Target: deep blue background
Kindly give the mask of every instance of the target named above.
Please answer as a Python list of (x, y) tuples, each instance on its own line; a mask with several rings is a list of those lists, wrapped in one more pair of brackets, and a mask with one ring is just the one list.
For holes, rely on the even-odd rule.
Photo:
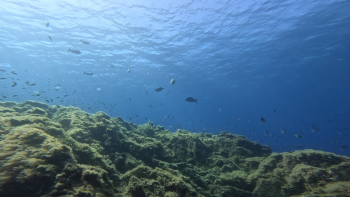
[[(270, 145), (277, 152), (306, 148), (328, 151), (350, 156), (350, 151), (339, 146), (349, 146), (350, 119), (350, 64), (350, 2), (338, 0), (330, 1), (223, 1), (169, 1), (160, 3), (156, 1), (131, 1), (120, 3), (104, 1), (36, 1), (7, 1), (0, 4), (0, 69), (6, 71), (0, 73), (0, 91), (2, 101), (16, 101), (35, 100), (56, 105), (71, 105), (92, 113), (103, 111), (113, 117), (119, 116), (136, 124), (143, 124), (149, 120), (172, 131), (179, 127), (196, 132), (216, 133), (223, 131), (243, 135), (251, 140)], [(184, 100), (189, 96), (198, 99), (198, 103), (189, 103)], [(68, 52), (68, 48), (81, 50), (79, 55)], [(165, 87), (160, 93), (153, 90), (158, 86)], [(80, 39), (90, 41), (89, 45), (81, 44)], [(93, 76), (82, 75), (85, 72), (94, 72)], [(169, 83), (172, 78), (177, 81), (173, 86)], [(261, 117), (266, 119), (266, 123), (259, 122)], [(26, 80), (37, 85), (28, 86)], [(320, 131), (311, 128), (313, 123)], [(283, 135), (281, 129), (287, 130), (287, 134)], [(14, 80), (18, 85), (11, 88)], [(44, 26), (49, 21), (50, 27)], [(168, 115), (174, 119), (164, 118)], [(303, 136), (298, 139), (294, 135)]]

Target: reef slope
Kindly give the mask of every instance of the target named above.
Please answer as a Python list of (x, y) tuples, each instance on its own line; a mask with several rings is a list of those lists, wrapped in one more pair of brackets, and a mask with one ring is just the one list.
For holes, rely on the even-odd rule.
[(120, 197), (124, 196), (137, 197), (155, 196), (164, 197), (216, 196), (255, 197), (316, 196), (350, 196), (350, 158), (320, 151), (306, 150), (287, 153), (272, 153), (270, 148), (248, 140), (244, 137), (223, 132), (218, 135), (203, 133), (195, 134), (181, 129), (173, 133), (160, 126), (154, 126), (152, 122), (139, 126), (125, 121), (120, 118), (112, 118), (103, 112), (90, 114), (73, 107), (53, 106), (33, 101), (27, 101), (23, 103), (7, 102), (0, 102), (0, 196), (25, 196), (29, 197), (40, 196), (46, 197), (53, 196), (106, 197), (113, 196)]

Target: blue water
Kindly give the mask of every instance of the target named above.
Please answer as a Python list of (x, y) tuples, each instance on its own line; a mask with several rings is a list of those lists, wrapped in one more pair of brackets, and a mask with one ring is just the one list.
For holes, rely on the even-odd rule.
[[(224, 131), (245, 136), (249, 139), (272, 147), (275, 152), (291, 151), (299, 149), (311, 149), (322, 150), (350, 156), (350, 150), (339, 146), (349, 146), (350, 116), (350, 1), (341, 0), (317, 1), (310, 0), (280, 1), (247, 0), (235, 1), (128, 1), (50, 1), (2, 0), (0, 6), (0, 69), (6, 71), (1, 73), (0, 92), (2, 101), (16, 101), (35, 100), (54, 105), (70, 105), (91, 113), (103, 111), (113, 117), (119, 116), (136, 124), (146, 123), (150, 120), (172, 131), (180, 127), (191, 131), (216, 133)], [(198, 98), (198, 103), (185, 102), (186, 97)], [(68, 52), (69, 48), (81, 51), (81, 55)], [(160, 92), (154, 91), (159, 85), (165, 89)], [(92, 72), (93, 76), (83, 75), (84, 72)], [(261, 117), (266, 118), (266, 123), (259, 122)], [(80, 39), (88, 41), (89, 45), (81, 43)], [(169, 84), (171, 79), (177, 80), (174, 85)], [(287, 134), (282, 134), (281, 129), (287, 130)]]

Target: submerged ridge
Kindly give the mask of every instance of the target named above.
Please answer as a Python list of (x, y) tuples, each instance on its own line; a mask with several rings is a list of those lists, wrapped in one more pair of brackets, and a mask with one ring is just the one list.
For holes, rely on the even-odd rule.
[(350, 158), (321, 151), (307, 150), (283, 153), (273, 153), (269, 147), (248, 140), (244, 137), (223, 132), (217, 135), (206, 133), (194, 133), (179, 129), (174, 133), (161, 126), (154, 126), (152, 122), (141, 125), (137, 125), (125, 121), (121, 118), (112, 118), (104, 112), (90, 114), (74, 107), (53, 106), (34, 101), (26, 101), (22, 103), (8, 102), (0, 102), (0, 196), (149, 196), (256, 196), (331, 196), (348, 196), (350, 172)]

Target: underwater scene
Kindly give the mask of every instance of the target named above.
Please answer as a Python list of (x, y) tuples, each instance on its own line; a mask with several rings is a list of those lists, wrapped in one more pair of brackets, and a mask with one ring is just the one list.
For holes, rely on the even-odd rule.
[(0, 6), (0, 197), (317, 197), (350, 197), (350, 86), (350, 0), (316, 0), (179, 0), (175, 1), (137, 0), (122, 1), (116, 0), (2, 0)]

